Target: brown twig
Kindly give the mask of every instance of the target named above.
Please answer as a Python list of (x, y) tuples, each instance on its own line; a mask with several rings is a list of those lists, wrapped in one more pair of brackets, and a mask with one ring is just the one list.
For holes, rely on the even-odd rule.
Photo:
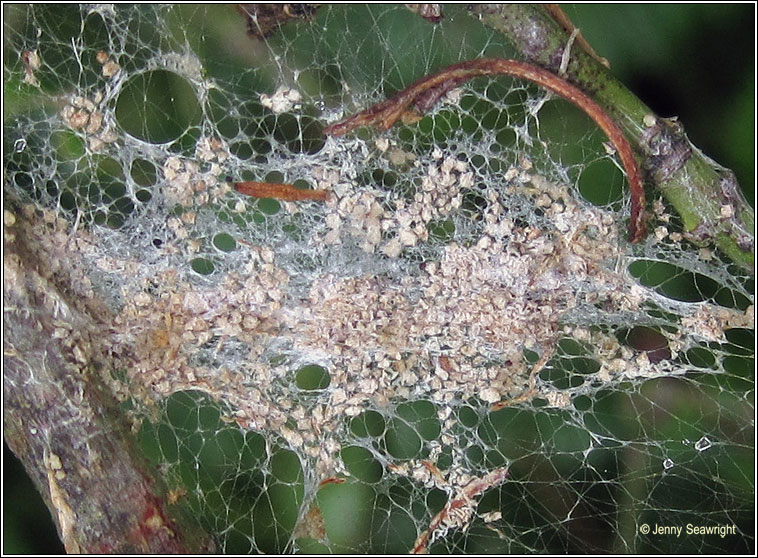
[(427, 552), (427, 546), (434, 534), (439, 528), (444, 530), (454, 527), (463, 527), (467, 526), (473, 515), (476, 505), (474, 499), (488, 489), (502, 483), (508, 475), (508, 467), (502, 467), (494, 470), (482, 477), (473, 479), (452, 499), (448, 501), (441, 511), (432, 518), (428, 529), (419, 535), (414, 544), (411, 554), (422, 554)]
[(407, 112), (412, 103), (421, 112), (428, 110), (446, 91), (474, 77), (503, 74), (531, 81), (571, 102), (585, 112), (605, 133), (615, 148), (626, 171), (630, 187), (631, 203), (631, 218), (629, 226), (629, 240), (636, 243), (645, 236), (644, 212), (645, 198), (640, 172), (631, 147), (621, 130), (594, 100), (568, 81), (542, 68), (516, 60), (480, 58), (455, 64), (417, 81), (407, 88), (388, 99), (324, 129), (326, 135), (340, 136), (362, 126), (375, 126), (382, 130), (388, 129)]
[(325, 201), (329, 193), (325, 190), (316, 190), (300, 189), (291, 184), (248, 181), (235, 183), (234, 187), (236, 191), (257, 198), (270, 198), (286, 201), (315, 200), (318, 201)]
[(237, 10), (246, 19), (248, 34), (255, 39), (262, 41), (274, 34), (281, 26), (290, 21), (307, 19), (314, 15), (319, 4), (294, 3), (276, 4), (260, 4), (250, 3), (237, 5)]
[[(568, 34), (572, 34), (576, 29), (573, 23), (558, 4), (544, 4), (544, 9)], [(576, 39), (581, 48), (596, 60), (607, 68), (611, 68), (608, 60), (598, 55), (582, 35), (581, 32), (578, 32)]]

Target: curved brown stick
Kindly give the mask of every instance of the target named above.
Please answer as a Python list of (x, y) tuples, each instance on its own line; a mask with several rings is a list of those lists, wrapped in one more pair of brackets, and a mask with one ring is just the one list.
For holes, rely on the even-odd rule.
[(291, 184), (285, 184), (249, 181), (234, 183), (234, 188), (239, 192), (257, 198), (270, 198), (286, 201), (315, 200), (318, 201), (325, 201), (329, 192), (325, 190), (316, 190), (300, 189)]
[(571, 83), (544, 69), (527, 63), (514, 60), (481, 58), (455, 64), (439, 72), (420, 79), (407, 88), (388, 99), (324, 129), (326, 135), (342, 135), (362, 126), (375, 126), (383, 130), (389, 129), (413, 104), (422, 111), (428, 110), (446, 91), (472, 78), (479, 76), (503, 74), (531, 81), (569, 101), (584, 111), (605, 133), (615, 148), (626, 171), (629, 183), (631, 200), (631, 218), (629, 226), (629, 241), (634, 242), (641, 240), (646, 232), (644, 220), (644, 192), (640, 172), (631, 147), (620, 129), (595, 101)]
[[(458, 491), (455, 498), (450, 499), (440, 512), (433, 517), (430, 523), (429, 528), (419, 535), (416, 540), (410, 554), (425, 554), (430, 540), (438, 529), (452, 526), (466, 528), (470, 521), (478, 504), (474, 499), (490, 488), (497, 486), (506, 480), (509, 472), (507, 466), (493, 470), (480, 478), (473, 478), (465, 487)], [(429, 467), (428, 463), (421, 461), (436, 476), (442, 476), (440, 471), (434, 466)]]

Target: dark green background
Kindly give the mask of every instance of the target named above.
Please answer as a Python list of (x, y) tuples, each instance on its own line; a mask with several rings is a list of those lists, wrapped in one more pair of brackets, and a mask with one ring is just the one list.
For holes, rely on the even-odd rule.
[[(599, 54), (610, 60), (614, 73), (660, 116), (678, 116), (693, 142), (717, 162), (735, 171), (749, 200), (753, 203), (755, 147), (754, 128), (754, 102), (755, 8), (753, 4), (684, 5), (597, 5), (566, 5), (564, 9)], [(48, 513), (17, 461), (4, 447), (4, 553), (31, 553), (50, 554), (63, 552)]]

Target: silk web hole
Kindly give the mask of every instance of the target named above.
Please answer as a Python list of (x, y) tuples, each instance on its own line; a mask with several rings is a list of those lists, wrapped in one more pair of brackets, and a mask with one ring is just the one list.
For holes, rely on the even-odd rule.
[(116, 120), (127, 133), (136, 138), (150, 143), (161, 144), (178, 140), (192, 128), (200, 123), (202, 113), (195, 90), (186, 79), (173, 72), (165, 70), (151, 70), (136, 75), (127, 80), (116, 102)]
[(309, 391), (326, 389), (330, 385), (331, 379), (330, 375), (324, 367), (314, 364), (309, 364), (298, 369), (295, 375), (295, 384), (299, 389)]

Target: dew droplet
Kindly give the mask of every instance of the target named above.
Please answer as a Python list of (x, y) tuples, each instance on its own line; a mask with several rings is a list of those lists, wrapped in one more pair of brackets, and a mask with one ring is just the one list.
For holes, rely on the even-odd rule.
[(674, 467), (674, 461), (669, 458), (668, 458), (664, 460), (663, 465), (664, 469), (667, 470), (668, 470)]
[(708, 438), (704, 436), (695, 443), (695, 449), (700, 452), (708, 450), (712, 445), (712, 443)]
[(23, 138), (18, 138), (14, 143), (14, 151), (18, 153), (18, 152), (23, 152), (27, 145), (27, 141)]

